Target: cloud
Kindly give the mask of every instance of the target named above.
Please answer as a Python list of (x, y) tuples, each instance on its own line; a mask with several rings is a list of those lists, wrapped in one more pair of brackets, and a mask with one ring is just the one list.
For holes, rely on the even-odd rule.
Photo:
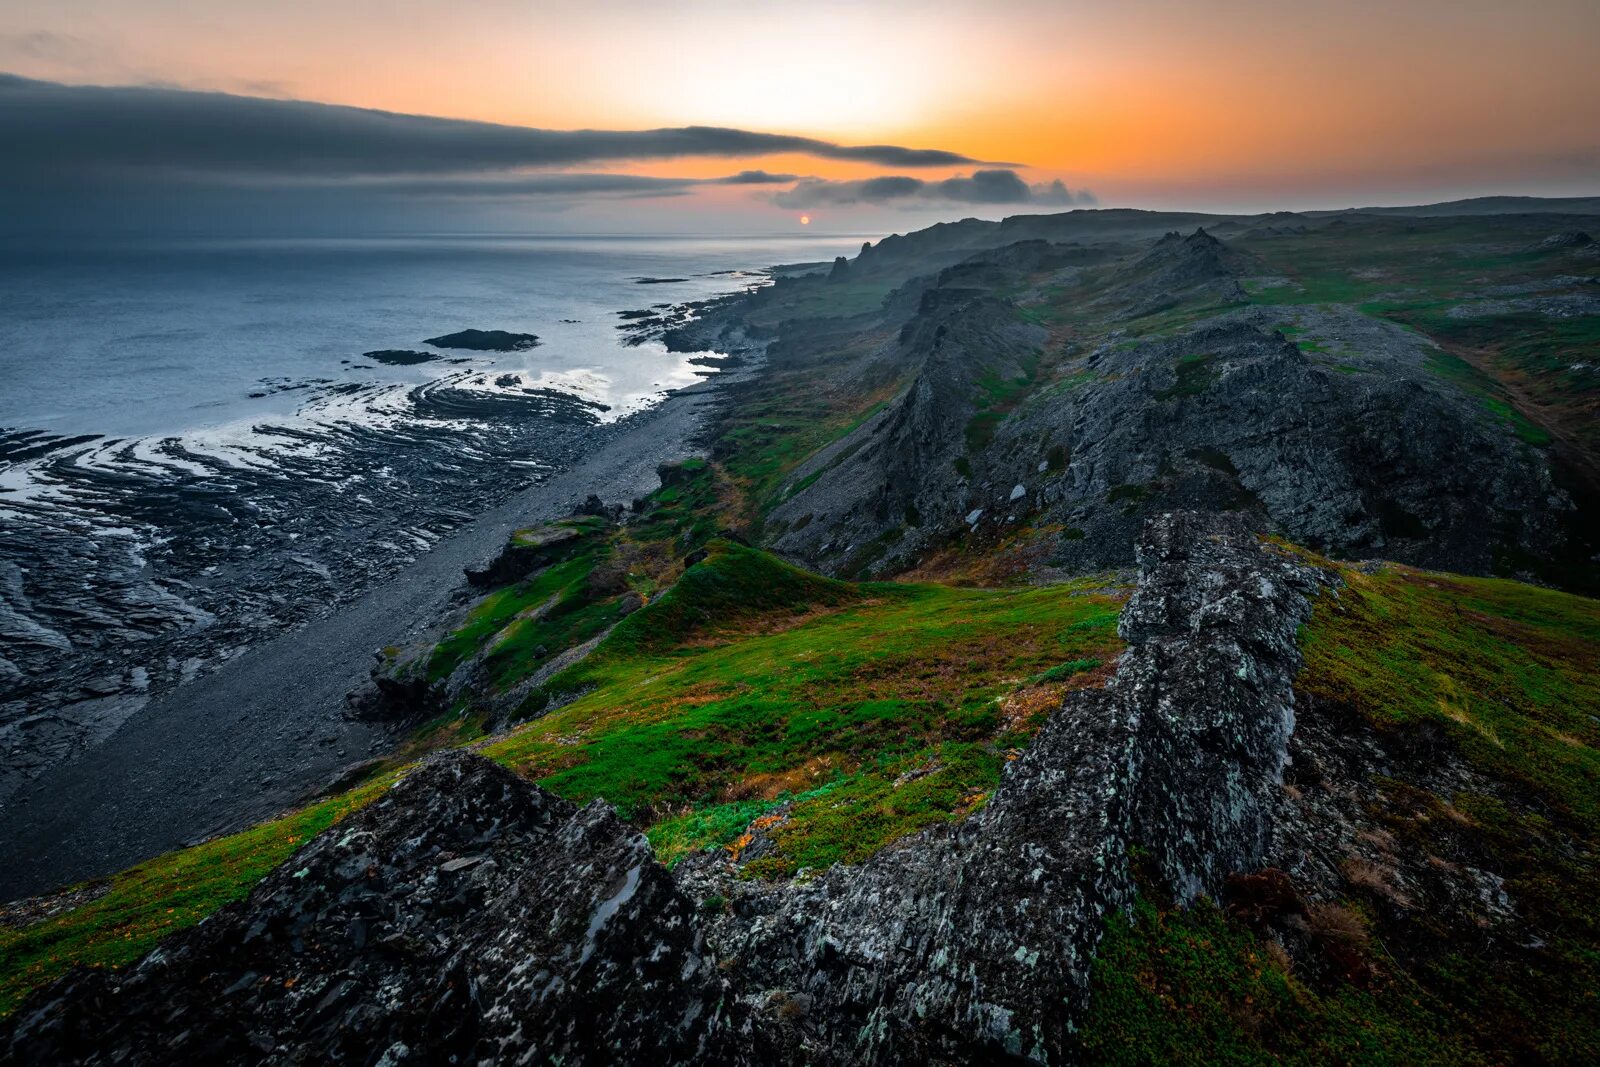
[(706, 186), (755, 186), (787, 184), (798, 180), (798, 175), (747, 170), (729, 175), (705, 178), (665, 177), (619, 173), (568, 172), (518, 175), (511, 177), (451, 177), (408, 179), (357, 180), (332, 183), (324, 180), (297, 183), (290, 188), (301, 191), (340, 191), (420, 198), (495, 198), (616, 196), (625, 197), (653, 197), (682, 195)]
[(885, 176), (860, 180), (838, 181), (815, 178), (800, 179), (792, 189), (773, 195), (774, 202), (786, 208), (810, 208), (828, 205), (885, 204), (896, 202), (939, 201), (956, 203), (1004, 205), (1026, 204), (1062, 206), (1095, 204), (1097, 199), (1087, 190), (1072, 192), (1059, 180), (1029, 185), (1011, 169), (980, 169), (969, 175), (937, 180), (928, 180), (907, 176)]
[(819, 139), (728, 128), (696, 126), (643, 130), (551, 130), (403, 114), (324, 104), (154, 87), (69, 86), (0, 74), (0, 142), (7, 146), (6, 176), (12, 180), (105, 177), (123, 180), (188, 173), (219, 177), (367, 177), (504, 172), (519, 169), (703, 156), (733, 158), (792, 153), (897, 167), (948, 166), (976, 162), (956, 152), (889, 145), (843, 145)]

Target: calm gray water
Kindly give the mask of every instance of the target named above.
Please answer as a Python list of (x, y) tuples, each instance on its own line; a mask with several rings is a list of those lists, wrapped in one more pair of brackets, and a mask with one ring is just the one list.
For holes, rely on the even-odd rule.
[[(858, 247), (856, 238), (688, 239), (415, 237), (355, 240), (219, 241), (94, 248), (0, 248), (0, 796), (114, 732), (148, 700), (396, 575), (472, 517), (581, 460), (619, 427), (604, 424), (712, 371), (709, 354), (675, 353), (626, 324), (618, 312), (681, 305), (765, 282), (767, 265), (829, 259)], [(442, 352), (440, 361), (393, 367), (362, 357), (373, 349), (429, 350), (423, 340), (467, 328), (537, 334), (542, 345), (514, 353)]]
[[(305, 406), (308, 389), (273, 391), (314, 379), (415, 385), (464, 366), (520, 373), (529, 384), (553, 385), (624, 411), (694, 379), (692, 366), (653, 343), (631, 349), (619, 343), (617, 311), (704, 298), (737, 289), (755, 279), (738, 273), (777, 263), (829, 258), (858, 248), (859, 238), (395, 237), (391, 238), (204, 241), (96, 248), (0, 248), (0, 427), (43, 430), (54, 434), (183, 435), (290, 416)], [(472, 364), (386, 367), (359, 358), (372, 349), (423, 349), (422, 339), (466, 328), (500, 329), (538, 334), (544, 343), (532, 351), (476, 357)], [(640, 277), (687, 279), (666, 284), (638, 284)]]

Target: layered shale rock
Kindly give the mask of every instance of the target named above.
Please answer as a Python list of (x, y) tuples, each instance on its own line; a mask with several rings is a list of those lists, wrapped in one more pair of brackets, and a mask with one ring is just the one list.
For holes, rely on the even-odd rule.
[(1007, 1055), (1054, 1063), (1066, 1057), (1088, 996), (1090, 961), (1107, 913), (1132, 899), (1129, 846), (1145, 847), (1157, 874), (1180, 900), (1220, 889), (1229, 872), (1262, 864), (1293, 720), (1291, 680), (1300, 663), (1293, 639), (1321, 572), (1265, 545), (1237, 518), (1177, 513), (1154, 520), (1139, 544), (1140, 582), (1121, 624), (1130, 646), (1108, 688), (1074, 693), (1008, 771), (986, 808), (956, 828), (932, 828), (854, 867), (838, 867), (813, 880), (767, 885), (742, 880), (724, 854), (703, 854), (669, 872), (654, 860), (646, 840), (599, 801), (581, 810), (477, 756), (455, 753), (421, 768), (369, 808), (315, 840), (243, 900), (119, 973), (79, 972), (37, 994), (7, 1022), (4, 1047), (21, 1062), (87, 1063), (792, 1062), (961, 1062)]

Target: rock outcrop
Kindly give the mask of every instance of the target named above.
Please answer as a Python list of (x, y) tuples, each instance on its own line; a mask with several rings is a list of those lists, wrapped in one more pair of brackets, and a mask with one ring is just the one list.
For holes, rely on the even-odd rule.
[(490, 351), (501, 352), (522, 351), (534, 348), (540, 343), (537, 335), (497, 330), (464, 329), (460, 331), (425, 339), (423, 343), (439, 348), (475, 351)]
[(6, 1023), (2, 1046), (21, 1063), (163, 1063), (717, 1062), (722, 1063), (968, 1062), (1008, 1056), (1060, 1063), (1087, 1002), (1090, 964), (1107, 913), (1132, 898), (1128, 851), (1137, 842), (1178, 899), (1218, 891), (1229, 873), (1262, 863), (1293, 721), (1292, 678), (1300, 663), (1294, 640), (1321, 572), (1260, 542), (1238, 517), (1172, 513), (1152, 522), (1139, 544), (1140, 584), (1121, 621), (1129, 648), (1108, 687), (1074, 693), (1006, 774), (986, 808), (957, 827), (925, 831), (856, 866), (836, 868), (813, 880), (767, 886), (738, 879), (730, 858), (708, 853), (669, 872), (654, 860), (646, 840), (599, 801), (581, 810), (481, 758), (456, 752), (424, 766), (356, 816), (318, 837), (241, 902), (174, 938), (122, 973), (78, 972), (36, 995)]
[(846, 438), (812, 457), (792, 474), (797, 485), (812, 481), (823, 487), (819, 491), (802, 490), (772, 512), (770, 525), (785, 532), (776, 543), (779, 550), (814, 563), (827, 561), (835, 571), (859, 561), (885, 531), (930, 525), (946, 528), (954, 521), (965, 483), (960, 464), (968, 448), (968, 433), (985, 382), (1009, 383), (1025, 376), (1046, 336), (1043, 330), (1018, 320), (1013, 306), (980, 290), (941, 288), (924, 293), (921, 310), (902, 330), (897, 342), (901, 364), (921, 367), (908, 388), (887, 407)]
[(1111, 280), (1100, 302), (1117, 308), (1125, 319), (1153, 313), (1187, 300), (1203, 299), (1217, 304), (1229, 304), (1243, 301), (1245, 294), (1238, 280), (1250, 272), (1251, 264), (1249, 258), (1200, 228), (1187, 236), (1170, 231), (1141, 256), (1118, 272)]
[[(895, 573), (961, 536), (1001, 536), (1017, 524), (1059, 528), (1052, 561), (1070, 571), (1126, 565), (1139, 529), (1153, 515), (1176, 508), (1249, 511), (1295, 542), (1338, 555), (1375, 556), (1466, 573), (1492, 573), (1508, 559), (1559, 560), (1572, 551), (1576, 510), (1552, 466), (1553, 459), (1487, 406), (1484, 395), (1439, 371), (1449, 358), (1417, 335), (1345, 308), (1236, 308), (1139, 341), (1113, 335), (1092, 350), (1059, 356), (1052, 372), (1027, 378), (1030, 362), (1049, 364), (1044, 331), (1027, 327), (1022, 310), (978, 288), (932, 288), (900, 334), (898, 364), (917, 369), (910, 385), (890, 406), (794, 471), (787, 498), (770, 513), (769, 544), (778, 551), (829, 574)], [(1141, 292), (1192, 292), (1232, 280), (1243, 267), (1237, 254), (1205, 233), (1168, 236), (1122, 273), (1105, 298), (1121, 306)], [(1276, 328), (1288, 313), (1326, 344), (1304, 348)], [(1017, 252), (1032, 263), (1048, 250), (1025, 246)]]
[(769, 888), (733, 881), (722, 861), (680, 870), (687, 881), (731, 900), (729, 914), (711, 923), (707, 938), (718, 956), (735, 961), (724, 973), (757, 1017), (801, 1016), (795, 1041), (809, 1062), (969, 1062), (1010, 1056), (1060, 1063), (1087, 1002), (1090, 963), (1107, 913), (1132, 899), (1129, 846), (1143, 846), (1167, 887), (1180, 901), (1220, 890), (1229, 872), (1256, 868), (1266, 854), (1293, 718), (1292, 678), (1300, 662), (1294, 639), (1321, 573), (1263, 547), (1238, 518), (1179, 513), (1155, 519), (1139, 542), (1140, 582), (1120, 625), (1130, 646), (1107, 688), (1073, 694), (1006, 774), (986, 808), (955, 828), (937, 828), (892, 847), (860, 866), (835, 869), (812, 881)]
[(599, 802), (581, 810), (480, 757), (457, 752), (427, 764), (365, 810), (316, 839), (257, 887), (249, 899), (172, 938), (124, 973), (78, 972), (31, 1002), (9, 1020), (4, 1046), (9, 1062), (65, 1064), (417, 1064), (507, 1062), (611, 1063), (690, 1060), (718, 1007), (713, 967), (701, 950), (691, 904), (652, 857), (647, 840)]

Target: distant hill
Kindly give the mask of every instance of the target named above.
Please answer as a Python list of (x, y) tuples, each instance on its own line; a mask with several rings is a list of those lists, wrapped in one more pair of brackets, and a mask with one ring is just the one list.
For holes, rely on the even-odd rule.
[(1356, 212), (1367, 214), (1381, 214), (1423, 217), (1517, 214), (1600, 214), (1600, 196), (1555, 198), (1523, 196), (1486, 196), (1427, 205), (1386, 207), (1367, 207), (1343, 211), (1308, 211), (1301, 214), (1315, 217)]

